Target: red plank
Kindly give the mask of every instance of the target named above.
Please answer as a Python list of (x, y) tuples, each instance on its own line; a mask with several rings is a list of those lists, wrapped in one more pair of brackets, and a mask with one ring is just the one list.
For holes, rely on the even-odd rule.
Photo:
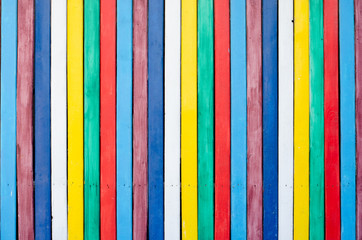
[(215, 56), (215, 239), (230, 239), (230, 53), (229, 0), (214, 0), (214, 10), (215, 18), (214, 22), (215, 26), (215, 48), (214, 52)]
[(147, 69), (147, 10), (148, 0), (133, 0), (133, 66), (133, 122), (133, 198), (133, 238), (136, 240), (146, 240), (147, 238), (148, 189), (147, 174), (148, 159), (147, 150)]
[(247, 174), (247, 239), (252, 240), (260, 240), (263, 238), (262, 225), (262, 141), (262, 67), (261, 20), (261, 0), (247, 0), (247, 72)]
[(101, 230), (100, 228), (101, 239), (116, 240), (116, 0), (101, 0), (100, 5), (100, 81), (100, 155), (100, 166), (101, 172), (100, 181), (101, 187), (100, 200), (101, 204), (100, 211)]
[(324, 127), (325, 133), (325, 211), (326, 218), (325, 220), (326, 226), (326, 239), (340, 239), (340, 200), (339, 157), (339, 100), (338, 77), (339, 77), (338, 66), (338, 0), (325, 0), (324, 5), (324, 72), (325, 76), (324, 81), (324, 115), (325, 123)]
[(18, 54), (17, 77), (17, 182), (18, 204), (18, 240), (30, 240), (34, 239), (34, 216), (33, 193), (33, 107), (33, 68), (34, 46), (34, 0), (18, 0)]

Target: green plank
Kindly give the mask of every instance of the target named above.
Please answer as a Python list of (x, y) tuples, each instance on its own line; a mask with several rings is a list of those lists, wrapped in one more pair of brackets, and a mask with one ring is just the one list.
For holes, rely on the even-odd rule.
[(214, 191), (213, 187), (214, 175), (214, 88), (214, 79), (213, 28), (213, 0), (199, 0), (198, 3), (198, 233), (199, 239), (214, 239)]
[(323, 63), (323, 0), (310, 0), (310, 229), (310, 239), (324, 239), (324, 133), (323, 92), (323, 70), (324, 72)]
[(100, 120), (99, 107), (99, 91), (100, 87), (99, 82), (99, 65), (100, 54), (99, 47), (99, 10), (100, 12), (99, 0), (85, 0), (84, 3), (84, 176), (85, 180), (84, 193), (84, 235), (85, 239), (100, 239), (99, 230), (100, 212), (99, 181), (100, 168), (99, 167), (99, 124)]

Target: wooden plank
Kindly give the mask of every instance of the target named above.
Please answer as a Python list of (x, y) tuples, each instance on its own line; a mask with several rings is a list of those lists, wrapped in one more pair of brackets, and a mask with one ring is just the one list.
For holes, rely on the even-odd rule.
[(339, 92), (338, 85), (339, 81), (338, 54), (338, 0), (326, 0), (324, 3), (324, 85), (324, 117), (325, 123), (324, 127), (325, 147), (325, 217), (325, 231), (326, 239), (334, 238), (336, 239), (340, 239), (340, 180), (339, 176), (340, 172), (339, 151)]
[(100, 3), (100, 86), (100, 140), (100, 202), (100, 229), (101, 239), (116, 240), (116, 0), (101, 0)]
[(215, 0), (215, 12), (214, 10), (215, 18), (215, 103), (215, 239), (226, 239), (230, 238), (230, 41), (229, 0)]
[(35, 218), (35, 239), (51, 239), (51, 153), (50, 149), (51, 145), (51, 133), (50, 110), (51, 106), (50, 95), (50, 74), (50, 42), (50, 18), (51, 14), (50, 9), (50, 1), (45, 0), (35, 1), (35, 35), (34, 80), (34, 166), (35, 176), (34, 174), (35, 188), (34, 194)]
[(67, 81), (68, 123), (67, 121), (68, 129), (68, 237), (70, 240), (83, 239), (84, 218), (83, 191), (83, 149), (84, 145), (83, 136), (83, 0), (68, 0), (67, 9)]
[(164, 185), (164, 144), (163, 140), (164, 134), (164, 50), (164, 0), (149, 0), (148, 17), (148, 105), (148, 177), (149, 183), (148, 187), (149, 199), (148, 203), (149, 207), (148, 235), (149, 239), (164, 239)]
[(309, 235), (309, 5), (308, 1), (302, 0), (295, 0), (294, 3), (294, 84), (294, 239), (308, 239)]
[(18, 207), (18, 239), (34, 239), (34, 210), (33, 187), (33, 100), (33, 79), (34, 39), (34, 0), (18, 0), (18, 42), (17, 75), (17, 159), (17, 189), (18, 197), (17, 201)]
[(356, 239), (356, 186), (355, 182), (356, 164), (356, 156), (355, 111), (355, 59), (354, 48), (355, 44), (354, 37), (354, 0), (347, 1), (339, 1), (339, 36), (340, 90), (340, 135), (341, 161), (340, 165), (341, 171), (340, 175), (341, 179), (341, 239), (345, 240), (350, 239)]
[(99, 229), (100, 225), (100, 184), (99, 180), (100, 176), (100, 163), (99, 158), (100, 136), (99, 132), (100, 128), (100, 64), (100, 28), (99, 24), (100, 10), (100, 2), (97, 0), (86, 0), (84, 3), (84, 98), (84, 185), (84, 239), (99, 239), (100, 235)]
[(181, 30), (181, 23), (180, 19), (181, 9), (181, 4), (180, 0), (165, 0), (165, 87), (165, 138), (164, 142), (165, 152), (165, 168), (164, 172), (165, 182), (164, 219), (165, 227), (165, 239), (170, 239), (179, 240), (180, 238), (180, 188), (180, 125), (180, 87), (181, 85), (180, 78)]
[(132, 175), (132, 0), (117, 0), (117, 75), (117, 91), (116, 95), (117, 101), (117, 127), (116, 136), (117, 148), (116, 152), (117, 156), (117, 209), (117, 239), (132, 240)]
[(67, 240), (67, 151), (67, 100), (66, 96), (67, 92), (67, 72), (66, 65), (67, 61), (66, 44), (66, 40), (67, 2), (64, 0), (62, 1), (53, 1), (51, 5), (51, 177), (52, 187), (51, 191), (52, 217), (52, 239), (57, 240)]
[(263, 143), (263, 234), (265, 239), (278, 239), (278, 96), (278, 38), (277, 34), (278, 4), (277, 0), (263, 0), (262, 5), (262, 60), (262, 74), (263, 82), (262, 86), (263, 92), (263, 137), (262, 135)]
[(133, 193), (133, 238), (138, 240), (141, 239), (147, 239), (147, 230), (148, 196), (148, 180), (147, 176), (148, 158), (147, 148), (148, 144), (147, 113), (147, 80), (148, 76), (147, 55), (147, 48), (148, 44), (147, 39), (147, 32), (148, 18), (147, 14), (148, 4), (148, 0), (133, 0), (133, 7), (133, 75), (133, 148), (133, 182), (134, 186)]
[(4, 220), (0, 224), (0, 239), (16, 239), (17, 229), (17, 207), (16, 174), (16, 110), (17, 60), (17, 1), (1, 1), (1, 42), (0, 46), (7, 46), (1, 49), (1, 100), (1, 141), (1, 149), (0, 174), (1, 178), (0, 183), (1, 190), (0, 197), (0, 218)]
[(246, 220), (247, 216), (246, 199), (246, 188), (247, 144), (246, 146), (247, 115), (246, 80), (246, 5), (246, 1), (230, 0), (230, 44), (231, 48), (230, 57), (230, 62), (231, 100), (231, 156), (231, 239), (246, 239)]
[(197, 142), (198, 150), (198, 235), (199, 239), (214, 239), (214, 20), (213, 16), (214, 10), (213, 1), (207, 0), (200, 0), (198, 3), (198, 27), (198, 51), (197, 55), (198, 65), (198, 91), (197, 95), (198, 99), (198, 144)]
[(197, 2), (193, 0), (181, 0), (181, 210), (181, 223), (182, 239), (198, 239), (197, 213), (198, 211), (197, 196)]
[(279, 184), (278, 189), (279, 193), (278, 212), (278, 239), (285, 240), (293, 239), (293, 171), (294, 173), (293, 165), (294, 161), (293, 154), (293, 104), (294, 100), (293, 93), (294, 88), (293, 83), (294, 69), (293, 60), (293, 29), (294, 25), (293, 20), (293, 1), (285, 0), (279, 0), (278, 5), (278, 57), (279, 55), (278, 64), (278, 127), (278, 164)]
[(247, 199), (247, 239), (260, 240), (263, 238), (262, 216), (263, 193), (262, 178), (262, 44), (261, 40), (262, 34), (262, 11), (261, 0), (247, 0), (246, 4), (247, 32), (247, 118)]
[(310, 76), (310, 116), (309, 120), (310, 124), (310, 177), (310, 207), (309, 218), (310, 222), (309, 227), (310, 237), (314, 239), (324, 239), (324, 140), (323, 95), (323, 78), (324, 80), (323, 71), (323, 0), (319, 0), (315, 1), (310, 1), (310, 68), (309, 72)]

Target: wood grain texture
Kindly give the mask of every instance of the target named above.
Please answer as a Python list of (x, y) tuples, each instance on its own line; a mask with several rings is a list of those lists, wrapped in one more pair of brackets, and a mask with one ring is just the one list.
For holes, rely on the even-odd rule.
[(17, 207), (16, 158), (16, 124), (17, 118), (16, 113), (16, 106), (17, 100), (16, 96), (17, 90), (16, 88), (17, 84), (17, 1), (1, 1), (1, 42), (0, 46), (7, 46), (1, 49), (1, 91), (0, 95), (1, 99), (1, 151), (1, 159), (7, 159), (0, 161), (1, 192), (0, 195), (0, 218), (5, 220), (1, 221), (0, 226), (0, 239), (16, 239), (17, 231)]
[(116, 140), (117, 148), (116, 152), (117, 156), (117, 209), (117, 239), (132, 240), (132, 151), (132, 66), (132, 0), (117, 0), (117, 85), (117, 95), (117, 123)]
[(341, 239), (345, 240), (350, 239), (356, 239), (356, 183), (355, 179), (356, 167), (356, 150), (355, 117), (355, 59), (354, 48), (355, 44), (354, 37), (354, 0), (347, 1), (339, 1), (339, 36), (340, 90), (340, 151), (341, 157), (340, 161), (341, 191)]
[(214, 12), (215, 16), (215, 100), (215, 239), (226, 239), (230, 238), (230, 41), (229, 0), (214, 0), (215, 8)]
[(246, 95), (247, 91), (246, 82), (246, 1), (232, 0), (230, 2), (230, 55), (230, 85), (231, 111), (230, 116), (231, 120), (230, 124), (231, 138), (230, 149), (231, 153), (230, 157), (231, 165), (231, 225), (231, 239), (246, 239), (246, 222), (247, 218), (246, 197), (246, 182), (247, 150), (246, 141), (247, 137), (246, 133), (247, 127), (247, 100)]
[(133, 83), (133, 187), (133, 239), (138, 240), (147, 239), (147, 225), (148, 221), (147, 217), (148, 209), (148, 179), (147, 175), (148, 159), (148, 155), (147, 148), (148, 144), (147, 121), (147, 80), (148, 76), (147, 59), (147, 29), (148, 19), (147, 14), (148, 4), (148, 0), (134, 0), (133, 3)]
[(181, 8), (180, 0), (166, 0), (165, 3), (165, 81), (165, 100), (164, 104), (165, 108), (165, 136), (164, 140), (165, 154), (164, 172), (165, 182), (164, 217), (165, 239), (170, 239), (179, 240), (180, 238), (180, 188), (180, 125), (180, 88), (181, 84), (180, 79), (180, 66), (181, 42), (181, 21), (180, 16), (181, 12)]
[(100, 175), (100, 235), (101, 239), (116, 240), (116, 0), (101, 0), (100, 3)]
[(84, 170), (83, 157), (83, 149), (84, 145), (83, 134), (83, 62), (83, 0), (68, 0), (67, 5), (67, 101), (68, 119), (67, 123), (68, 129), (68, 238), (71, 240), (82, 240), (84, 236), (83, 227), (84, 229), (84, 215), (83, 194), (84, 190), (83, 183), (83, 174)]
[(326, 239), (340, 239), (340, 176), (339, 145), (339, 79), (338, 56), (338, 0), (326, 0), (324, 3), (324, 87), (324, 115), (325, 125), (324, 124), (325, 149), (325, 231)]
[(324, 239), (324, 118), (323, 114), (324, 98), (323, 100), (324, 93), (323, 91), (324, 87), (323, 78), (324, 80), (323, 63), (323, 0), (318, 0), (310, 2), (310, 71), (309, 69), (310, 77), (310, 150), (310, 178), (310, 215), (309, 217), (310, 223), (309, 227), (310, 237), (314, 239)]
[(33, 187), (33, 100), (33, 79), (34, 39), (34, 0), (18, 0), (18, 42), (17, 75), (17, 188), (18, 198), (17, 202), (18, 206), (18, 239), (21, 240), (25, 239), (30, 240), (34, 239), (34, 210)]
[(198, 238), (198, 224), (197, 184), (197, 2), (193, 0), (181, 0), (181, 235), (184, 240)]
[(294, 239), (309, 239), (309, 2), (304, 0), (295, 0), (294, 3), (294, 64)]
[(213, 15), (214, 11), (214, 2), (209, 0), (200, 0), (198, 3), (198, 53), (197, 57), (198, 63), (198, 95), (197, 93), (198, 101), (198, 172), (198, 235), (199, 239), (214, 239), (214, 150), (214, 19)]
[(263, 237), (263, 231), (262, 220), (263, 210), (262, 206), (263, 202), (262, 169), (262, 87), (262, 18), (262, 4), (261, 0), (247, 0), (246, 4), (247, 34), (247, 239), (252, 240), (261, 240)]

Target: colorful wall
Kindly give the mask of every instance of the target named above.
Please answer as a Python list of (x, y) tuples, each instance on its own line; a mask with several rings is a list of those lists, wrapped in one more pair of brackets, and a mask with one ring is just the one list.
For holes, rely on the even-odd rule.
[(119, 239), (185, 239), (246, 239), (251, 240), (362, 239), (362, 1), (354, 0), (99, 0), (1, 0), (1, 78), (0, 239), (38, 240)]

